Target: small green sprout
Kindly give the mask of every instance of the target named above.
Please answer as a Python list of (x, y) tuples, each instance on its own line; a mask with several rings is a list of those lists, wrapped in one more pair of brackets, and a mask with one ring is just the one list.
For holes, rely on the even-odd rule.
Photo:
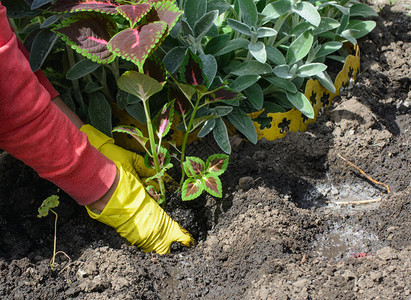
[(59, 273), (59, 274), (63, 272), (65, 269), (67, 272), (67, 279), (66, 279), (68, 283), (72, 283), (69, 279), (69, 267), (71, 260), (71, 259), (66, 253), (62, 251), (57, 251), (56, 253), (56, 243), (57, 223), (58, 215), (52, 208), (58, 207), (59, 203), (59, 196), (55, 195), (53, 195), (44, 200), (42, 204), (38, 209), (39, 214), (36, 216), (39, 218), (45, 217), (47, 216), (49, 212), (51, 212), (55, 215), (54, 236), (54, 240), (53, 255), (50, 261), (50, 265), (53, 272), (56, 268), (55, 258), (57, 254), (61, 254), (65, 255), (68, 259), (68, 263), (66, 265)]

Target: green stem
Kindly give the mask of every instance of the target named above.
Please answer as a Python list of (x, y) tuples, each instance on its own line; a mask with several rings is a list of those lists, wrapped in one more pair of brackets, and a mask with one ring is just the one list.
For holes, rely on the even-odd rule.
[(180, 188), (184, 182), (185, 176), (184, 168), (183, 165), (185, 157), (185, 151), (188, 138), (189, 134), (193, 124), (197, 110), (198, 110), (201, 97), (197, 93), (197, 100), (190, 118), (188, 126), (187, 126), (182, 145), (180, 162), (181, 166), (181, 170), (182, 174), (180, 182)]
[(102, 78), (100, 83), (102, 86), (103, 87), (102, 91), (103, 93), (110, 102), (115, 102), (113, 97), (110, 92), (107, 85), (107, 77), (106, 72), (104, 68), (102, 68)]
[[(74, 89), (74, 95), (77, 101), (80, 105), (83, 111), (83, 112), (87, 112), (87, 109), (86, 109), (84, 100), (82, 96), (78, 80), (76, 79), (71, 81)], [(66, 45), (66, 51), (69, 63), (70, 68), (72, 68), (75, 64), (75, 60), (74, 56), (73, 51), (70, 46)]]
[[(149, 136), (149, 140), (153, 159), (156, 172), (158, 174), (161, 172), (158, 160), (158, 154), (155, 143), (155, 140), (153, 128), (150, 113), (150, 109), (148, 105), (148, 100), (142, 100), (143, 104), (147, 121), (147, 127)], [(159, 176), (158, 181), (161, 195), (165, 196), (165, 189), (163, 180)]]

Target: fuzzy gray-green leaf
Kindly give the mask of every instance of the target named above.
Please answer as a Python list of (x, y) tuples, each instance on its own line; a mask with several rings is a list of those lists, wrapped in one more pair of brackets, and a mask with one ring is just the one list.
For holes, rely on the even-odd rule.
[(304, 58), (309, 52), (311, 48), (313, 41), (313, 34), (312, 30), (308, 30), (302, 34), (295, 40), (292, 43), (288, 49), (286, 57), (287, 63), (290, 64), (294, 63)]
[(255, 126), (254, 126), (252, 121), (248, 115), (242, 110), (239, 108), (235, 107), (231, 113), (227, 115), (227, 118), (233, 126), (245, 136), (251, 143), (256, 144), (257, 140), (257, 134)]
[(293, 7), (293, 11), (300, 15), (300, 16), (313, 25), (317, 27), (320, 23), (321, 19), (321, 17), (317, 10), (312, 4), (307, 1), (297, 2)]
[(294, 107), (301, 111), (303, 114), (309, 118), (313, 119), (314, 117), (314, 111), (312, 106), (310, 102), (303, 93), (299, 92), (295, 93), (291, 93), (287, 92), (286, 95), (287, 95), (287, 99), (294, 105)]
[(87, 59), (83, 59), (77, 63), (67, 72), (66, 77), (67, 79), (71, 80), (75, 80), (80, 78), (96, 70), (100, 65)]
[(264, 100), (264, 96), (263, 91), (259, 84), (255, 83), (243, 91), (244, 94), (248, 100), (253, 106), (257, 111), (261, 110), (263, 106)]
[(203, 16), (195, 23), (194, 27), (194, 31), (195, 37), (197, 40), (201, 40), (207, 33), (210, 29), (216, 20), (218, 16), (218, 10), (214, 10), (207, 13)]
[(328, 67), (324, 64), (320, 63), (308, 63), (310, 64), (306, 64), (299, 67), (296, 74), (300, 77), (311, 77), (318, 74), (318, 73), (322, 73)]
[(215, 126), (213, 131), (213, 135), (215, 140), (219, 146), (225, 153), (230, 154), (231, 152), (231, 146), (229, 140), (229, 138), (226, 126), (221, 118), (217, 118), (216, 120), (215, 118)]
[(184, 11), (184, 15), (186, 18), (189, 25), (193, 28), (195, 23), (203, 16), (205, 15), (207, 7), (207, 0), (188, 0), (185, 2)]
[(247, 88), (256, 82), (260, 79), (260, 76), (258, 75), (245, 75), (237, 78), (232, 82), (230, 83), (229, 87), (234, 90), (238, 92), (240, 92)]
[(102, 93), (94, 93), (90, 95), (88, 114), (92, 125), (107, 135), (111, 137), (112, 135), (111, 130), (112, 132), (112, 114), (110, 105)]
[(264, 43), (260, 41), (259, 41), (255, 43), (249, 43), (248, 48), (250, 52), (255, 59), (261, 63), (265, 63), (267, 59), (267, 54), (266, 52)]

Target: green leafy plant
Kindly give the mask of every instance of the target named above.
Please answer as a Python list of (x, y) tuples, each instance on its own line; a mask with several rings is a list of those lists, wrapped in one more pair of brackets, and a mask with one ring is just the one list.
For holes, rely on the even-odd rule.
[[(323, 1), (262, 0), (258, 1), (248, 0), (216, 0), (212, 1), (200, 0), (187, 0), (180, 4), (185, 14), (172, 34), (173, 40), (165, 44), (167, 53), (164, 59), (167, 69), (172, 73), (183, 59), (185, 51), (189, 48), (200, 57), (207, 66), (203, 72), (214, 74), (214, 78), (229, 82), (230, 87), (246, 96), (247, 101), (241, 103), (235, 113), (241, 111), (246, 114), (264, 109), (263, 117), (266, 113), (284, 112), (293, 107), (298, 108), (307, 118), (314, 118), (314, 113), (311, 102), (303, 93), (304, 83), (311, 78), (317, 79), (332, 93), (336, 92), (332, 81), (327, 72), (326, 58), (343, 61), (347, 52), (343, 46), (344, 42), (357, 43), (357, 39), (370, 32), (375, 26), (375, 22), (359, 20), (358, 17), (363, 18), (377, 15), (369, 6), (351, 0)], [(237, 123), (232, 124), (238, 129)]]
[(38, 210), (39, 214), (36, 216), (39, 218), (45, 217), (47, 216), (49, 212), (51, 212), (55, 215), (54, 230), (53, 254), (50, 262), (51, 269), (54, 271), (58, 265), (55, 263), (55, 259), (58, 254), (62, 254), (68, 259), (68, 263), (65, 265), (63, 269), (59, 271), (59, 274), (63, 272), (65, 269), (67, 272), (67, 282), (71, 283), (70, 282), (68, 275), (69, 277), (69, 267), (71, 260), (71, 258), (63, 251), (56, 251), (57, 230), (57, 226), (58, 214), (52, 209), (59, 205), (59, 198), (57, 195), (53, 195), (45, 199), (41, 205)]
[(185, 201), (194, 199), (201, 195), (204, 190), (213, 196), (221, 198), (222, 196), (222, 184), (219, 176), (224, 173), (228, 165), (228, 155), (224, 154), (214, 154), (209, 157), (205, 164), (202, 159), (195, 157), (186, 157), (186, 160), (183, 164), (185, 172), (188, 178), (184, 182), (182, 186), (182, 200)]

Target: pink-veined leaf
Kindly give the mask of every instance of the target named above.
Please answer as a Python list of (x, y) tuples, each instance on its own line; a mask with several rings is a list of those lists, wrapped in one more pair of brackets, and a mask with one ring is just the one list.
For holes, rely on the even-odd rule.
[(192, 200), (200, 196), (204, 189), (204, 186), (201, 180), (202, 179), (188, 178), (184, 181), (182, 188), (182, 200), (185, 201)]
[(159, 45), (164, 37), (164, 34), (167, 28), (167, 23), (160, 21), (154, 22), (139, 26), (135, 29), (129, 28), (122, 31), (112, 37), (107, 46), (110, 51), (117, 55), (122, 57), (122, 58), (132, 62), (141, 68), (147, 58)]
[(150, 11), (151, 7), (151, 5), (146, 3), (139, 3), (141, 4), (125, 5), (121, 5), (116, 8), (119, 13), (130, 22), (131, 27), (135, 27), (136, 24)]
[(186, 112), (190, 109), (191, 105), (184, 93), (181, 90), (181, 89), (173, 85), (168, 85), (168, 98), (171, 99), (176, 99), (176, 104), (175, 108), (176, 112), (180, 114), (181, 116), (186, 114)]
[[(158, 155), (158, 160), (160, 168), (161, 169), (166, 168), (164, 167), (169, 168), (171, 157), (168, 150), (165, 148), (161, 146)], [(144, 157), (144, 162), (146, 166), (146, 167), (154, 169), (155, 167), (154, 161), (152, 157), (147, 153), (146, 153)]]
[(184, 169), (187, 176), (192, 177), (198, 177), (202, 175), (205, 168), (205, 164), (203, 160), (197, 157), (188, 156), (183, 164)]
[(106, 64), (111, 62), (115, 59), (115, 55), (107, 48), (108, 42), (114, 35), (117, 29), (115, 21), (106, 15), (98, 13), (86, 13), (82, 14), (76, 14), (66, 19), (52, 30), (74, 49), (78, 52), (95, 62)]
[(187, 52), (179, 69), (180, 79), (185, 83), (195, 86), (208, 86), (208, 81), (205, 75), (202, 70), (202, 63), (200, 58), (196, 55), (189, 49), (187, 49)]
[(110, 1), (106, 1), (84, 0), (85, 1), (77, 0), (57, 0), (53, 6), (51, 7), (51, 11), (59, 13), (69, 13), (89, 11), (104, 13), (112, 15), (117, 15), (116, 7), (118, 5)]
[(132, 126), (117, 126), (113, 128), (112, 132), (116, 132), (129, 134), (130, 135), (135, 139), (142, 145), (145, 146), (148, 140), (150, 140), (146, 137), (144, 137), (144, 136), (140, 130)]
[(206, 164), (206, 171), (209, 173), (213, 173), (213, 174), (218, 176), (224, 173), (226, 170), (228, 166), (229, 160), (229, 156), (225, 154), (213, 154), (207, 159)]
[(155, 127), (157, 131), (157, 135), (159, 138), (162, 137), (166, 136), (170, 129), (173, 121), (174, 115), (174, 99), (173, 101), (166, 103), (162, 109), (154, 119), (154, 121)]
[[(166, 22), (168, 26), (168, 31), (169, 31), (173, 28), (177, 21), (179, 17), (183, 12), (184, 11), (179, 10), (178, 6), (176, 5), (175, 1), (158, 1), (154, 4), (155, 12), (152, 16), (154, 21), (158, 20)], [(149, 17), (147, 21), (150, 21)]]
[(147, 186), (146, 189), (147, 192), (151, 197), (152, 198), (157, 201), (157, 203), (161, 204), (160, 202), (162, 197), (161, 196), (156, 190), (154, 187), (155, 186), (149, 185), (151, 186)]
[(156, 56), (153, 55), (148, 58), (144, 64), (144, 68), (143, 69), (145, 74), (156, 80), (161, 84), (164, 86), (166, 82), (167, 78), (167, 75), (165, 66), (161, 59), (160, 59)]
[(222, 184), (220, 178), (218, 178), (215, 174), (211, 173), (207, 173), (209, 174), (204, 175), (202, 179), (204, 183), (204, 188), (207, 192), (213, 196), (217, 197), (222, 198)]
[(233, 90), (233, 89), (228, 88), (226, 85), (222, 84), (216, 88), (214, 91), (209, 93), (208, 96), (208, 101), (212, 102), (219, 101), (232, 101), (239, 100), (242, 98), (242, 94)]

